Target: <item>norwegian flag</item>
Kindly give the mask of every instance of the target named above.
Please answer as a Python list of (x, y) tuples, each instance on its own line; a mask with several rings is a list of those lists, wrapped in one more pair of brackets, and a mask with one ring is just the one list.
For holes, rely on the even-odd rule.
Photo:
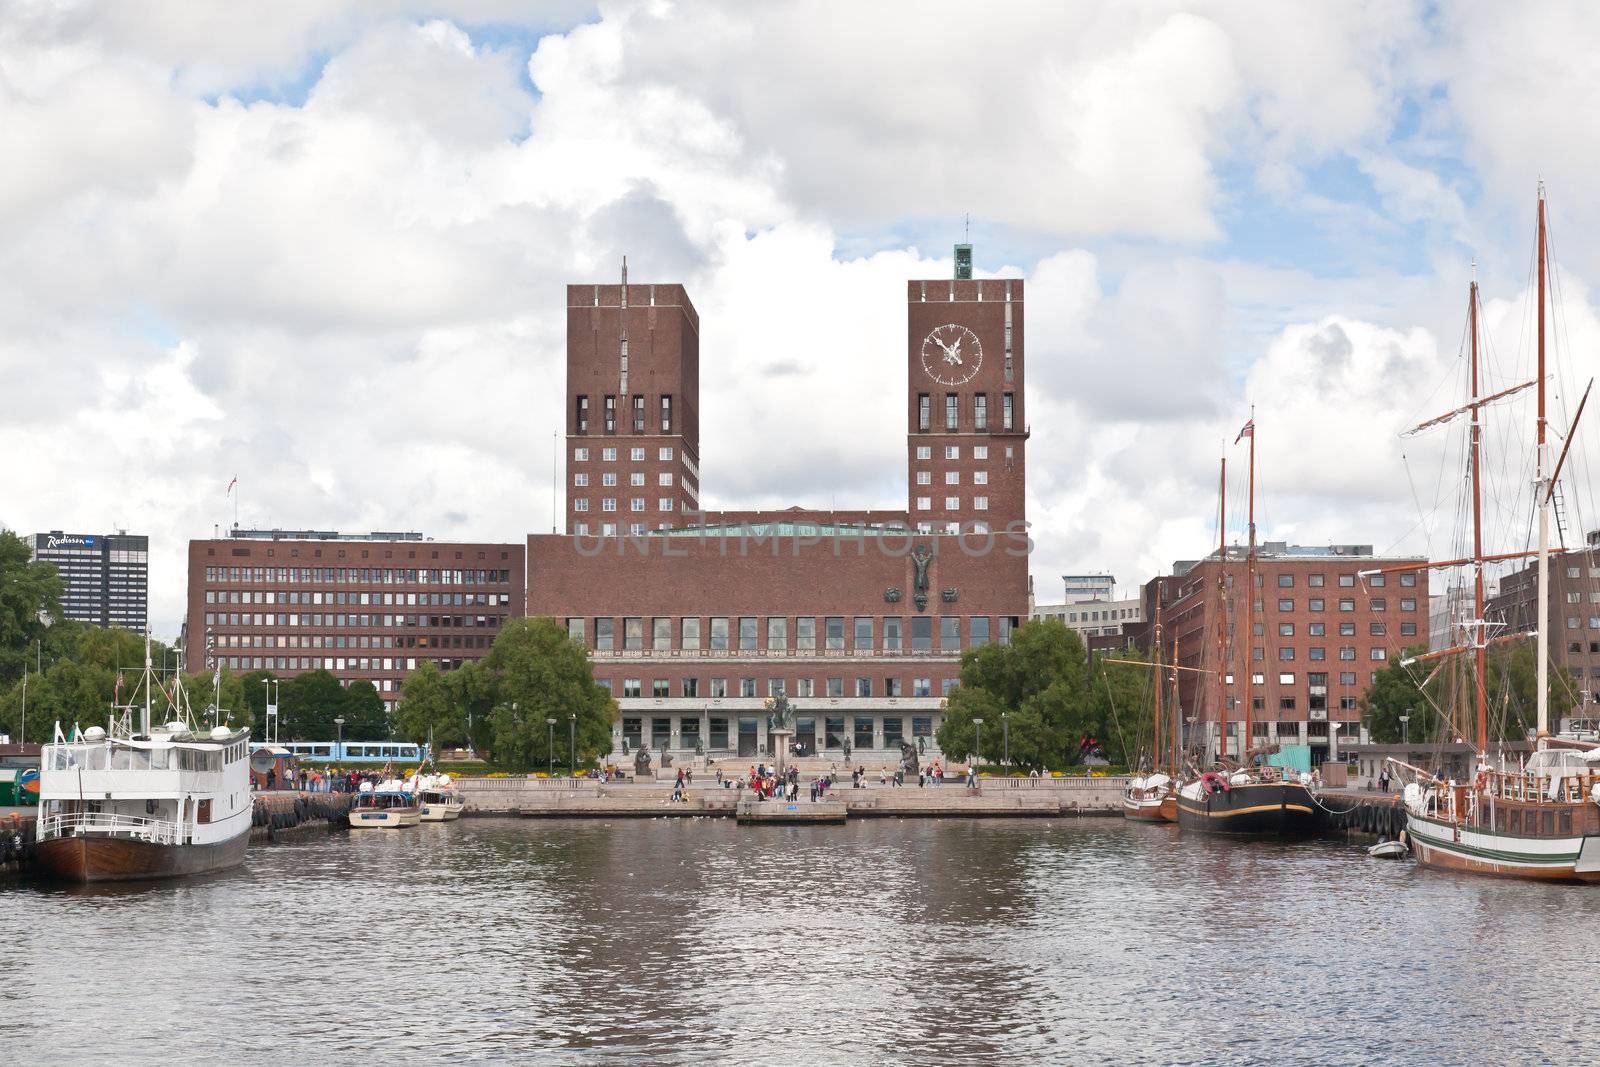
[(114, 692), (114, 702), (120, 695), (120, 691), (124, 684), (123, 672), (119, 671), (115, 679)]
[(1253, 438), (1254, 434), (1253, 416), (1242, 428), (1236, 438), (1235, 445), (1244, 438), (1249, 437)]
[(238, 480), (236, 475), (229, 483), (225, 492), (225, 496), (230, 495)]

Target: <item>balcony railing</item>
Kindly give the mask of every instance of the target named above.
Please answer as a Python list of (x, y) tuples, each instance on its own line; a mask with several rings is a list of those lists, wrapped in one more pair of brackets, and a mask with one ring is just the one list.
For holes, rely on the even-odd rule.
[(182, 829), (176, 822), (105, 812), (80, 812), (44, 816), (40, 821), (38, 836), (40, 840), (78, 836), (122, 837), (169, 845), (182, 843)]

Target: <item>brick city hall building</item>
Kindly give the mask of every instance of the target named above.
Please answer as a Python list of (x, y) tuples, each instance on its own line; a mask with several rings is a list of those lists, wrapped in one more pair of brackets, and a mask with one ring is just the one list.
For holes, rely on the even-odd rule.
[(969, 249), (960, 247), (955, 278), (907, 284), (907, 497), (904, 511), (700, 512), (699, 318), (683, 286), (653, 284), (573, 285), (567, 289), (567, 532), (527, 538), (527, 613), (554, 617), (589, 648), (597, 680), (621, 705), (613, 747), (748, 756), (768, 752), (766, 702), (782, 694), (796, 707), (795, 742), (802, 752), (856, 752), (862, 760), (894, 763), (904, 742), (932, 753), (944, 698), (958, 678), (962, 650), (1008, 639), (1027, 614), (1028, 566), (1025, 524), (1024, 287), (1020, 279), (972, 280)]

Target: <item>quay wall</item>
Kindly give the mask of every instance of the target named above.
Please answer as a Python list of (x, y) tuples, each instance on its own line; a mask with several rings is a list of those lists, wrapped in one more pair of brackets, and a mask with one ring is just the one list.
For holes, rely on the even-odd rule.
[[(975, 791), (956, 781), (928, 787), (868, 785), (865, 789), (836, 784), (827, 794), (828, 801), (844, 804), (850, 817), (1031, 817), (1119, 815), (1126, 777), (1040, 779), (1018, 778), (983, 778)], [(461, 778), (455, 783), (465, 802), (465, 815), (545, 817), (637, 817), (734, 816), (738, 801), (749, 795), (744, 791), (719, 786), (713, 781), (697, 781), (686, 790), (688, 800), (673, 802), (671, 782), (634, 782), (606, 783), (584, 779), (499, 778)], [(808, 787), (800, 803), (809, 803)]]

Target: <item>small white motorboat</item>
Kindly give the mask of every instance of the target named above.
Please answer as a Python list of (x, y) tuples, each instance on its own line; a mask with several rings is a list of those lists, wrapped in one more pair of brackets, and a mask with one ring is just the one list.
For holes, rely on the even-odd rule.
[(1367, 853), (1371, 858), (1394, 859), (1402, 858), (1408, 853), (1408, 848), (1404, 841), (1398, 840), (1382, 840), (1367, 848)]
[(352, 829), (377, 828), (399, 828), (419, 825), (421, 817), (421, 809), (413, 795), (400, 789), (381, 787), (377, 789), (359, 793), (347, 817)]

